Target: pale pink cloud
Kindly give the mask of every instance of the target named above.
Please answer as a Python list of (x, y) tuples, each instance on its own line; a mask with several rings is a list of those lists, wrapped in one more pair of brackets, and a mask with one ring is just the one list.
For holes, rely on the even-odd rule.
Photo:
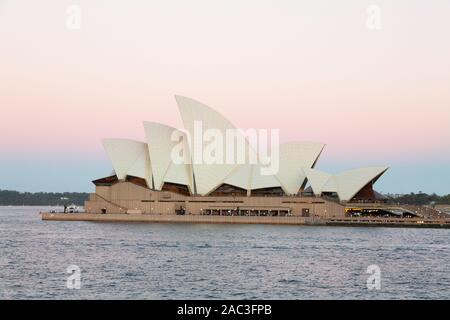
[(442, 2), (432, 4), (379, 2), (383, 12), (383, 29), (374, 33), (365, 28), (365, 5), (349, 2), (339, 7), (330, 1), (305, 4), (286, 1), (281, 3), (235, 2), (212, 3), (208, 1), (135, 3), (125, 6), (119, 2), (80, 1), (83, 14), (81, 30), (74, 32), (65, 27), (65, 4), (58, 1), (5, 1), (0, 14), (0, 106), (1, 110), (0, 145), (2, 152), (25, 154), (69, 152), (84, 154), (102, 154), (100, 139), (107, 137), (123, 137), (143, 139), (142, 120), (158, 121), (180, 127), (181, 123), (173, 95), (180, 94), (195, 98), (214, 107), (240, 127), (280, 128), (282, 141), (313, 140), (327, 143), (326, 155), (333, 159), (352, 157), (376, 161), (412, 160), (421, 157), (450, 159), (450, 59), (450, 43), (442, 40), (442, 30), (450, 30), (450, 21), (446, 18), (450, 4)]

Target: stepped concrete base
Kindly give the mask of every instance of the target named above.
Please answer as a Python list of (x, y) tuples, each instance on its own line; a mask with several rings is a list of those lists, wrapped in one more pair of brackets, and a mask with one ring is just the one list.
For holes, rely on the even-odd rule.
[(294, 216), (218, 216), (192, 215), (173, 215), (169, 214), (165, 215), (137, 214), (102, 214), (80, 213), (69, 214), (61, 213), (41, 213), (42, 220), (57, 221), (80, 221), (103, 222), (141, 222), (164, 223), (207, 223), (230, 224), (262, 224), (285, 225), (309, 225), (340, 226), (392, 227), (437, 228), (450, 228), (450, 219), (431, 219), (409, 218), (331, 218), (325, 219)]
[(315, 224), (319, 225), (324, 223), (322, 220), (295, 216), (276, 217), (252, 216), (214, 216), (192, 215), (172, 215), (128, 214), (100, 214), (78, 213), (71, 214), (59, 213), (41, 213), (42, 220), (65, 221), (86, 221), (119, 222), (138, 222), (185, 223), (209, 223), (232, 224), (274, 224), (297, 225)]

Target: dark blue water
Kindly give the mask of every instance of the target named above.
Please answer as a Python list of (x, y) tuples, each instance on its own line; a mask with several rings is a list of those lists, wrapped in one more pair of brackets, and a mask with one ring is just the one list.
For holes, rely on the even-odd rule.
[[(220, 299), (446, 299), (450, 298), (450, 230), (434, 229), (411, 229), (238, 225), (108, 223), (78, 222), (41, 222), (38, 212), (49, 208), (27, 207), (0, 207), (0, 299), (111, 299)], [(380, 267), (381, 273), (381, 290), (367, 289), (367, 267), (374, 264)], [(67, 270), (68, 265), (77, 265), (81, 270), (81, 286), (79, 290), (66, 288)]]

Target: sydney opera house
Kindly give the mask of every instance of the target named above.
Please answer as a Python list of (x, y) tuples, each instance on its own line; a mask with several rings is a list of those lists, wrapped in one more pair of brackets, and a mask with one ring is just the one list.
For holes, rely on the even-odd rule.
[[(102, 142), (113, 168), (113, 173), (109, 176), (94, 180), (95, 190), (85, 204), (85, 210), (89, 213), (166, 214), (201, 215), (238, 215), (324, 217), (341, 216), (345, 215), (345, 207), (352, 203), (367, 203), (383, 201), (383, 196), (374, 190), (373, 185), (389, 169), (384, 166), (360, 168), (335, 174), (331, 174), (314, 168), (325, 146), (321, 143), (311, 142), (293, 142), (277, 145), (277, 167), (273, 172), (263, 171), (268, 163), (260, 161), (259, 152), (242, 132), (234, 127), (231, 122), (208, 106), (189, 98), (175, 96), (185, 129), (178, 129), (162, 124), (151, 122), (144, 122), (146, 141), (137, 141), (126, 139), (107, 139)], [(224, 138), (230, 130), (236, 133), (234, 137), (244, 143), (243, 161), (196, 161), (195, 156), (210, 147), (212, 138), (197, 140), (199, 123), (203, 131), (214, 130), (213, 137), (220, 133)], [(228, 148), (223, 144), (216, 144), (224, 154), (231, 149), (235, 151), (237, 147)], [(178, 154), (182, 161), (173, 155)]]

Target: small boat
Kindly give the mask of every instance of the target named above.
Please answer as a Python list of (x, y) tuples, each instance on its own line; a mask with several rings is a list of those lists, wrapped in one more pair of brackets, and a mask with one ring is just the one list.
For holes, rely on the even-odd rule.
[(67, 207), (67, 213), (78, 213), (83, 211), (82, 208), (79, 207), (74, 204), (72, 204)]

